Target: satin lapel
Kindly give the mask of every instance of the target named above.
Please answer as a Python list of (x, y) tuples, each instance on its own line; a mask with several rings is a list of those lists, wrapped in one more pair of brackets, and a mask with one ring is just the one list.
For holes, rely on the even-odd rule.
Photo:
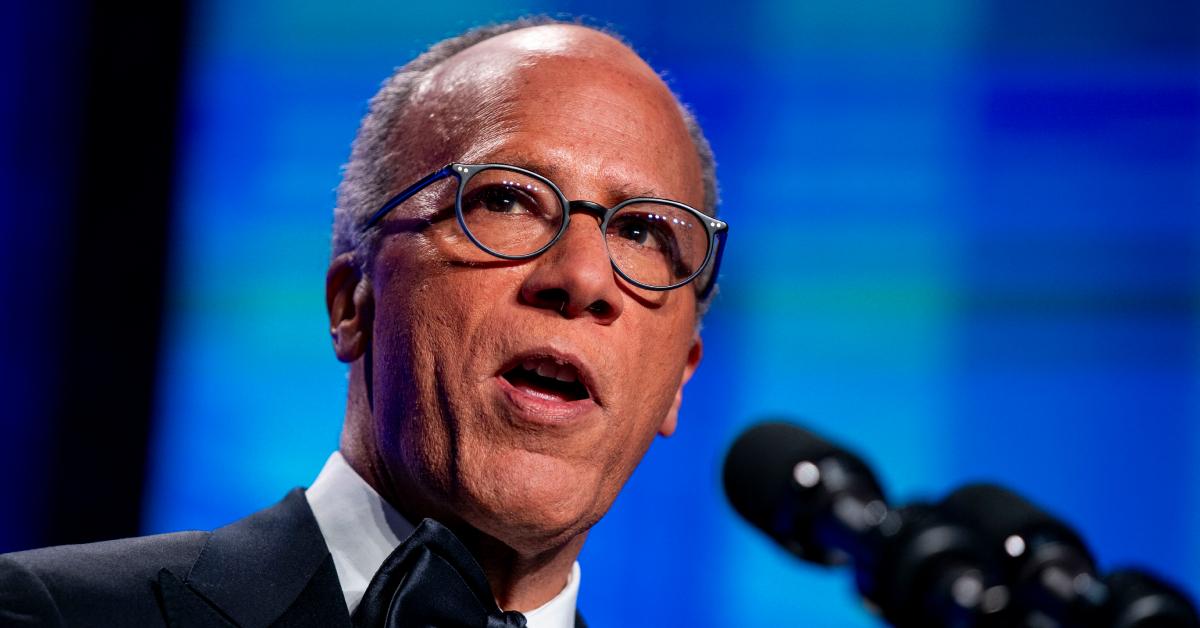
[(181, 628), (231, 626), (250, 628), (277, 626), (325, 626), (350, 628), (349, 616), (330, 554), (301, 489), (294, 489), (277, 505), (214, 531), (184, 580), (166, 570), (159, 573), (159, 588), (165, 615), (171, 626)]
[(587, 628), (587, 625), (579, 611), (576, 608), (575, 619), (575, 628)]

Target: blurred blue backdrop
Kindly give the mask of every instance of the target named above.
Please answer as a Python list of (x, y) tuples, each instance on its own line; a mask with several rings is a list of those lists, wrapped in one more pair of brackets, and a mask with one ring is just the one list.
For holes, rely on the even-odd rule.
[(178, 187), (143, 532), (215, 527), (277, 501), (291, 486), (308, 484), (337, 443), (345, 392), (345, 370), (330, 351), (322, 297), (334, 188), (365, 103), (386, 76), (433, 42), (474, 25), (534, 13), (588, 16), (621, 32), (695, 111), (717, 154), (723, 217), (732, 224), (719, 297), (705, 323), (705, 362), (687, 388), (678, 434), (657, 444), (583, 550), (581, 608), (594, 626), (877, 626), (855, 596), (849, 574), (799, 564), (734, 517), (719, 489), (719, 466), (726, 446), (741, 429), (762, 416), (792, 416), (861, 452), (876, 468), (895, 501), (939, 497), (963, 482), (986, 479), (1008, 484), (1078, 526), (1105, 569), (1131, 563), (1147, 565), (1194, 592), (1200, 591), (1200, 212), (1200, 4), (1169, 2), (764, 2), (741, 5), (671, 1), (417, 3), (212, 0), (192, 12), (180, 121)]

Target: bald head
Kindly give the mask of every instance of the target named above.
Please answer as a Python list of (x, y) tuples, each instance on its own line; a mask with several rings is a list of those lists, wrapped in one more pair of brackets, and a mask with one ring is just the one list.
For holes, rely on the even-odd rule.
[[(451, 161), (495, 161), (498, 146), (529, 146), (530, 151), (504, 151), (507, 162), (526, 166), (552, 177), (562, 163), (583, 164), (592, 177), (610, 182), (611, 190), (593, 200), (609, 205), (634, 195), (674, 198), (701, 208), (704, 202), (701, 164), (676, 101), (658, 75), (630, 49), (607, 34), (579, 26), (554, 24), (523, 29), (499, 35), (466, 49), (439, 65), (418, 85), (401, 125), (419, 148), (399, 176), (410, 181)], [(646, 169), (650, 164), (665, 165), (675, 176), (669, 189), (646, 190), (639, 166)], [(619, 141), (631, 158), (618, 163), (596, 149), (599, 143)], [(531, 162), (533, 149), (540, 149), (541, 163)], [(563, 190), (572, 198), (585, 192)]]
[[(365, 271), (376, 250), (376, 233), (359, 234), (359, 226), (383, 201), (416, 178), (451, 161), (472, 161), (472, 155), (482, 154), (523, 117), (535, 114), (524, 104), (517, 106), (518, 97), (572, 100), (571, 119), (544, 120), (539, 123), (567, 126), (605, 108), (615, 114), (613, 94), (631, 94), (668, 115), (655, 115), (656, 124), (669, 124), (668, 135), (687, 140), (664, 146), (646, 142), (641, 150), (655, 159), (672, 159), (681, 178), (699, 182), (699, 192), (680, 199), (715, 213), (716, 189), (712, 152), (690, 113), (678, 102), (655, 72), (634, 52), (613, 36), (591, 28), (544, 19), (531, 19), (482, 28), (439, 43), (392, 75), (375, 97), (359, 131), (339, 189), (334, 228), (333, 254), (354, 253)], [(573, 139), (580, 143), (567, 158), (576, 159), (587, 154), (586, 133), (576, 133)], [(619, 131), (649, 137), (635, 120), (625, 120)], [(633, 173), (621, 173), (630, 187)]]

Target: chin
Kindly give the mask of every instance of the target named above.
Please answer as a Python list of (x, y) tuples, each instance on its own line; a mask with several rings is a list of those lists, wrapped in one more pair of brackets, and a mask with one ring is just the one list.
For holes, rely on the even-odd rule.
[(602, 517), (612, 500), (604, 497), (608, 492), (599, 480), (601, 474), (590, 468), (580, 468), (555, 457), (518, 450), (490, 457), (486, 466), (476, 469), (475, 477), (462, 485), (470, 494), (467, 498), (474, 506), (470, 510), (478, 515), (467, 518), (472, 526), (523, 553), (536, 554), (562, 546), (586, 531)]

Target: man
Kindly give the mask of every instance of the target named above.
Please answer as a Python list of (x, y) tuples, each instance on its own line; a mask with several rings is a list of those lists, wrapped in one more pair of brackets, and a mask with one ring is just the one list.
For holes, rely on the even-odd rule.
[(716, 195), (710, 151), (694, 122), (654, 72), (630, 49), (606, 33), (540, 19), (486, 28), (441, 43), (397, 72), (374, 98), (354, 145), (335, 211), (334, 250), (326, 285), (334, 351), (350, 368), (347, 408), (340, 446), (307, 492), (294, 491), (277, 506), (210, 533), (194, 532), (19, 553), (0, 558), (0, 623), (67, 625), (462, 625), (560, 627), (583, 624), (574, 607), (580, 579), (576, 558), (591, 526), (603, 516), (656, 435), (674, 432), (683, 388), (702, 356), (697, 320), (712, 288), (726, 225), (711, 216)]

